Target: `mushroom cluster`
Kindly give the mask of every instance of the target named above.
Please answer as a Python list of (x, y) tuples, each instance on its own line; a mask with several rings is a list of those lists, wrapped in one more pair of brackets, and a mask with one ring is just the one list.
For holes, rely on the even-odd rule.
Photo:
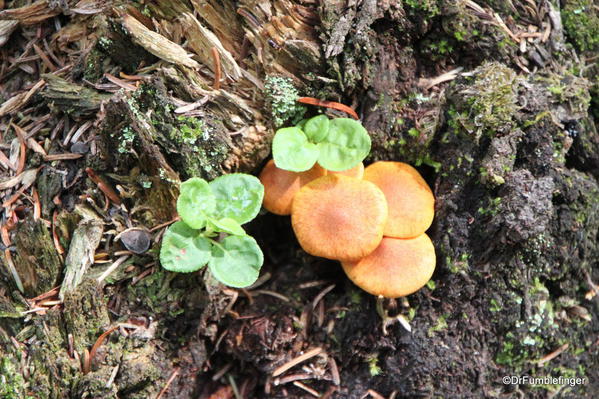
[(346, 274), (357, 286), (374, 295), (389, 298), (403, 297), (416, 291), (426, 284), (433, 274), (436, 262), (434, 247), (430, 239), (425, 233), (432, 223), (434, 215), (434, 197), (430, 188), (416, 169), (406, 163), (382, 161), (374, 163), (365, 168), (361, 162), (354, 168), (341, 172), (331, 172), (316, 164), (310, 170), (303, 172), (292, 172), (278, 168), (273, 161), (269, 161), (260, 174), (260, 179), (265, 187), (264, 208), (278, 215), (291, 215), (292, 227), (301, 246), (309, 254), (340, 261)]

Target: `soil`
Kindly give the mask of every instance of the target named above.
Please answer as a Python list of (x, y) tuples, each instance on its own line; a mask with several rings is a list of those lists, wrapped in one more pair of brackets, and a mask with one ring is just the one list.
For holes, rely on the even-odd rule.
[[(593, 0), (535, 1), (524, 0), (324, 1), (307, 0), (41, 1), (0, 1), (0, 194), (2, 198), (0, 260), (0, 397), (5, 398), (484, 398), (591, 398), (599, 396), (599, 91), (598, 68), (599, 6)], [(390, 324), (384, 334), (375, 298), (350, 283), (337, 262), (311, 257), (300, 249), (287, 218), (263, 212), (245, 228), (259, 243), (266, 257), (259, 283), (248, 289), (231, 289), (217, 283), (206, 270), (180, 275), (162, 270), (157, 257), (164, 229), (175, 220), (178, 183), (194, 175), (209, 179), (231, 172), (258, 173), (270, 155), (270, 143), (277, 128), (318, 112), (344, 117), (339, 111), (302, 106), (295, 100), (303, 95), (353, 106), (372, 138), (373, 149), (366, 161), (396, 160), (417, 166), (436, 196), (435, 220), (428, 233), (436, 246), (437, 268), (428, 286), (404, 299), (384, 302), (385, 310), (408, 320), (412, 332), (400, 323)], [(558, 377), (581, 380), (503, 383), (504, 376)]]

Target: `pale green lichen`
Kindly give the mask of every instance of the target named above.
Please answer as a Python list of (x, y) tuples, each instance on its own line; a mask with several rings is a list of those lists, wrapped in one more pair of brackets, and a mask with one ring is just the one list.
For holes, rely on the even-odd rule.
[(303, 118), (306, 108), (297, 103), (300, 94), (293, 84), (292, 80), (288, 78), (275, 76), (268, 76), (265, 81), (265, 88), (264, 90), (266, 105), (271, 114), (272, 119), (275, 126), (281, 126), (290, 120), (293, 125), (297, 123)]

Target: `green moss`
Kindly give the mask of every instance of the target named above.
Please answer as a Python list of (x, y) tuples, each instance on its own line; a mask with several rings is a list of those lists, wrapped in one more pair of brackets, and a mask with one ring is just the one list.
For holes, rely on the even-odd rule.
[(437, 320), (436, 324), (428, 329), (427, 333), (429, 337), (433, 336), (435, 332), (441, 331), (446, 329), (448, 326), (446, 319), (447, 319), (448, 315), (445, 314), (440, 316)]
[(457, 259), (453, 259), (449, 256), (446, 257), (446, 265), (450, 272), (455, 274), (456, 273), (466, 272), (469, 268), (469, 261), (470, 255), (463, 252)]
[(382, 374), (382, 370), (378, 364), (378, 355), (379, 354), (376, 353), (369, 355), (366, 360), (368, 364), (370, 376), (374, 377), (381, 374)]
[[(222, 122), (207, 118), (200, 118), (180, 116), (176, 117), (173, 112), (175, 108), (162, 97), (155, 87), (148, 85), (142, 85), (128, 100), (128, 104), (135, 116), (141, 120), (147, 119), (147, 115), (151, 115), (150, 123), (161, 136), (154, 138), (164, 148), (170, 159), (175, 170), (181, 172), (183, 178), (198, 176), (208, 179), (213, 179), (222, 174), (222, 164), (228, 155), (229, 147), (222, 135), (226, 134)], [(124, 136), (123, 150), (131, 143), (127, 141), (129, 136)]]
[(33, 397), (27, 394), (27, 385), (23, 377), (12, 362), (10, 361), (8, 357), (5, 357), (0, 360), (0, 397), (4, 399), (33, 399)]
[(571, 42), (581, 51), (596, 51), (599, 47), (599, 14), (596, 8), (596, 3), (592, 0), (566, 0), (561, 14), (566, 33)]
[[(105, 69), (103, 68), (102, 63), (106, 59), (106, 55), (100, 50), (100, 47), (96, 46), (89, 53), (85, 59), (85, 64), (83, 73), (83, 77), (87, 80), (91, 82), (95, 82), (100, 79), (103, 75)], [(99, 42), (106, 38), (102, 38), (98, 42), (99, 45)]]
[(417, 11), (423, 13), (425, 17), (429, 19), (434, 17), (440, 14), (440, 10), (439, 5), (437, 0), (404, 0), (404, 3), (410, 10), (413, 13)]
[(293, 124), (297, 124), (302, 118), (307, 108), (297, 103), (300, 94), (293, 84), (292, 80), (288, 78), (276, 76), (268, 76), (265, 81), (265, 85), (264, 94), (267, 107), (271, 114), (274, 125), (278, 127), (284, 125), (288, 120)]
[(514, 70), (499, 63), (486, 63), (475, 70), (474, 80), (462, 86), (460, 92), (461, 96), (460, 103), (456, 110), (459, 114), (455, 115), (460, 125), (478, 138), (483, 133), (494, 136), (496, 132), (504, 132), (513, 126), (512, 120), (519, 108), (518, 104), (517, 91), (519, 80)]
[(489, 311), (494, 312), (498, 312), (502, 310), (502, 307), (500, 303), (495, 298), (491, 298), (490, 303)]

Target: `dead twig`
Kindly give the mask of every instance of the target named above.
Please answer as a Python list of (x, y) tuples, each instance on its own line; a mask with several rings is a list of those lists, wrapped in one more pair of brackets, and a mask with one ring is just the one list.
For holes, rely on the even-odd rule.
[(179, 367), (176, 367), (163, 388), (158, 394), (156, 397), (156, 399), (160, 399), (168, 389), (171, 384), (179, 373), (180, 369)]
[(88, 176), (98, 187), (110, 200), (118, 205), (121, 205), (121, 200), (118, 194), (99, 176), (89, 167), (85, 169)]
[(118, 328), (118, 326), (114, 326), (109, 329), (102, 334), (100, 336), (94, 344), (89, 352), (89, 356), (85, 360), (84, 364), (83, 373), (86, 374), (91, 370), (91, 365), (98, 349), (102, 344), (108, 335)]
[(54, 210), (52, 218), (52, 232), (53, 242), (56, 249), (60, 256), (64, 253), (64, 249), (61, 244), (58, 235), (56, 231), (57, 216), (58, 214), (56, 210)]
[(346, 105), (336, 102), (321, 100), (315, 98), (309, 97), (301, 97), (296, 100), (300, 103), (318, 106), (329, 108), (341, 111), (346, 113), (353, 117), (354, 119), (359, 120), (359, 117), (355, 111), (350, 107)]
[(316, 397), (319, 398), (321, 397), (321, 394), (317, 391), (306, 385), (298, 381), (294, 381), (293, 384), (295, 386), (302, 389), (307, 392)]
[(17, 287), (21, 293), (24, 293), (24, 288), (22, 282), (14, 265), (11, 254), (10, 250), (7, 248), (4, 252), (6, 263), (9, 270), (9, 271), (13, 277), (14, 280)]
[(561, 354), (563, 352), (568, 349), (569, 345), (570, 344), (566, 343), (565, 344), (561, 346), (556, 350), (545, 356), (538, 361), (537, 364), (539, 367), (555, 358)]
[(215, 91), (220, 89), (220, 82), (222, 75), (220, 56), (220, 55), (216, 47), (212, 47), (211, 50), (213, 56), (214, 62), (214, 72), (215, 76), (214, 79), (214, 83), (213, 87)]
[(316, 347), (297, 357), (279, 367), (273, 371), (272, 376), (276, 377), (282, 374), (293, 367), (313, 357), (318, 355), (323, 352), (323, 349), (319, 347)]

